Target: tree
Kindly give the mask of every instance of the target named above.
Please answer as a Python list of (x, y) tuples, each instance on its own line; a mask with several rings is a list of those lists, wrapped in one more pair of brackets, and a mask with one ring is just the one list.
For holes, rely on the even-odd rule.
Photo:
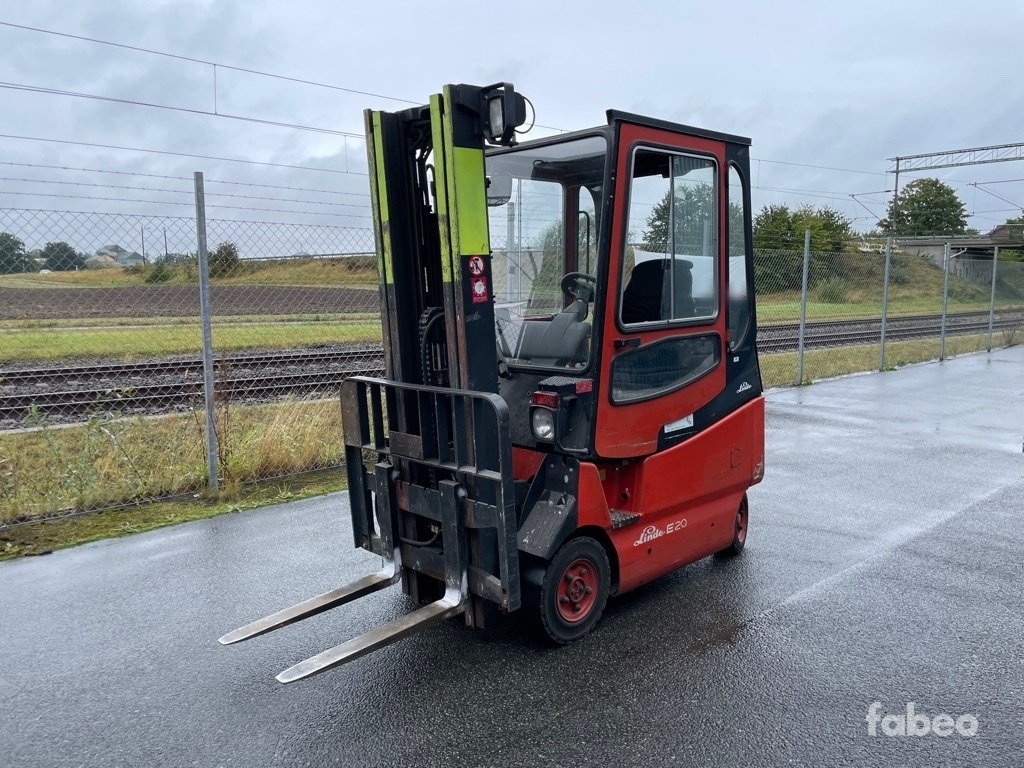
[(811, 251), (809, 279), (813, 285), (836, 268), (835, 261), (829, 254), (842, 251), (846, 243), (852, 236), (852, 223), (846, 216), (827, 206), (816, 208), (807, 204), (793, 210), (783, 204), (763, 207), (753, 220), (753, 235), (755, 250), (755, 274), (758, 290), (764, 292), (774, 292), (801, 289), (805, 231), (809, 230)]
[(846, 242), (853, 236), (851, 221), (841, 213), (827, 206), (816, 208), (807, 204), (793, 210), (784, 205), (771, 205), (763, 208), (755, 217), (753, 223), (754, 247), (761, 249), (802, 250), (806, 230), (811, 230), (811, 250), (841, 252)]
[(218, 245), (216, 249), (209, 254), (209, 269), (211, 277), (218, 277), (228, 275), (235, 271), (238, 266), (240, 260), (237, 247), (233, 242), (225, 242)]
[(0, 231), (0, 274), (9, 274), (32, 271), (36, 271), (35, 263), (26, 255), (24, 243), (19, 238), (12, 234)]
[(966, 227), (966, 208), (951, 187), (938, 179), (924, 178), (909, 183), (889, 205), (887, 217), (879, 221), (879, 227), (888, 233), (896, 235), (935, 235), (964, 234)]
[(85, 267), (85, 256), (79, 253), (69, 244), (62, 241), (47, 243), (41, 254), (45, 261), (46, 268), (52, 271), (74, 271)]
[(674, 239), (676, 254), (698, 253), (703, 249), (704, 227), (710, 211), (715, 210), (712, 202), (713, 188), (711, 184), (682, 185), (677, 188), (673, 206), (671, 190), (666, 193), (660, 202), (653, 207), (647, 221), (647, 228), (642, 235), (645, 250), (666, 253), (669, 248), (669, 220), (671, 215), (675, 232)]

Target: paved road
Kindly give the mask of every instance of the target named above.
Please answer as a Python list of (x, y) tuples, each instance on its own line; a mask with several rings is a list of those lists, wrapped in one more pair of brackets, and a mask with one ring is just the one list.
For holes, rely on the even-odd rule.
[[(752, 494), (751, 537), (744, 557), (726, 563), (707, 559), (613, 602), (596, 633), (577, 645), (554, 651), (512, 629), (477, 634), (451, 622), (336, 671), (288, 687), (272, 679), (283, 667), (410, 608), (400, 594), (386, 593), (240, 646), (220, 648), (214, 638), (247, 620), (363, 574), (375, 566), (367, 553), (350, 549), (344, 497), (335, 496), (225, 517), (0, 565), (0, 763), (11, 766), (712, 765), (955, 765), (1020, 766), (1024, 760), (1024, 575), (1021, 515), (1024, 510), (1024, 347), (772, 394), (769, 399), (768, 477)], [(977, 716), (976, 737), (868, 735), (866, 713), (877, 700), (880, 716), (907, 712)]]

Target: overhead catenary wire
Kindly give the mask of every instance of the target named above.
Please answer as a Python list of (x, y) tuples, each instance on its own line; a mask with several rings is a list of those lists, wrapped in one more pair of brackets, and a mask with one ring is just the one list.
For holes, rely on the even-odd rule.
[[(133, 191), (137, 191), (184, 195), (191, 197), (195, 193), (191, 190), (145, 187), (129, 185), (104, 184), (92, 182), (82, 182), (48, 179), (35, 179), (0, 176), (0, 181), (7, 181), (72, 186), (78, 186)], [(345, 207), (369, 210), (370, 206), (351, 203), (248, 195), (218, 192), (207, 192), (206, 197), (226, 197), (231, 198), (275, 202), (298, 203), (328, 206)], [(0, 195), (8, 193), (0, 189)]]
[(999, 194), (983, 188), (977, 184), (971, 184), (971, 186), (984, 193), (1015, 206), (1017, 210), (1024, 211), (1024, 206), (1020, 206), (1017, 202)]
[(347, 175), (368, 176), (368, 174), (354, 171), (265, 161), (261, 161), (185, 152), (105, 144), (72, 140), (10, 134), (0, 134), (0, 138), (43, 142), (127, 151), (174, 156), (225, 162), (247, 164), (259, 166)]
[(88, 93), (22, 83), (15, 83), (0, 81), (0, 89), (69, 97), (173, 111), (190, 114), (236, 120), (269, 126), (327, 134), (365, 140), (364, 134), (326, 128), (233, 114), (229, 113), (185, 107), (146, 101)]
[[(104, 40), (93, 37), (9, 22), (0, 21), (1, 26), (71, 39), (194, 63), (212, 67), (216, 79), (216, 69), (223, 69), (299, 84), (376, 98), (412, 105), (417, 105), (422, 102), (414, 100), (302, 78), (193, 57), (173, 53), (145, 47)], [(536, 127), (565, 132), (565, 129), (535, 123)], [(217, 93), (216, 84), (214, 90), (215, 106)]]
[[(0, 161), (0, 165), (44, 169), (132, 176), (192, 182), (193, 177), (130, 171), (68, 166), (8, 161)], [(268, 184), (255, 182), (231, 180), (211, 179), (204, 179), (205, 184), (220, 184), (324, 194), (369, 198), (369, 194), (364, 192), (351, 192), (318, 188)]]
[[(187, 202), (104, 196), (74, 195), (70, 194), (14, 191), (2, 191), (0, 195), (25, 196), (52, 198), (147, 204), (187, 206), (193, 206), (194, 202)], [(205, 207), (220, 209), (284, 213), (302, 215), (338, 217), (366, 221), (368, 217), (324, 211), (309, 211), (259, 207), (212, 204)]]
[[(104, 40), (92, 37), (43, 28), (0, 21), (1, 26), (71, 39), (185, 61), (221, 69), (235, 71), (295, 83), (414, 105), (421, 104), (419, 101), (372, 91), (333, 84), (250, 68), (133, 45)], [(752, 162), (775, 164), (846, 173), (886, 176), (886, 172), (847, 168), (766, 158), (751, 157)], [(366, 139), (363, 134), (337, 131), (309, 126), (301, 126), (238, 116), (229, 116), (235, 119), (244, 119), (271, 124), (343, 135), (357, 139)], [(229, 117), (225, 113), (196, 110), (185, 110), (216, 116)], [(563, 132), (564, 128), (536, 123), (536, 127)], [(115, 101), (112, 97), (98, 97)], [(151, 104), (145, 106), (160, 106)]]
[[(194, 216), (186, 216), (146, 213), (135, 213), (120, 211), (94, 211), (42, 208), (18, 207), (4, 207), (2, 211), (26, 214), (57, 214), (75, 216), (122, 218), (151, 221), (178, 222), (189, 225), (194, 225), (195, 220)], [(314, 223), (247, 219), (229, 219), (208, 217), (207, 221), (216, 221), (220, 223), (256, 225), (300, 229), (321, 229), (335, 231), (339, 230), (372, 233), (372, 228), (368, 226), (359, 226), (313, 222)], [(251, 208), (246, 210), (257, 212), (273, 212), (268, 209)]]

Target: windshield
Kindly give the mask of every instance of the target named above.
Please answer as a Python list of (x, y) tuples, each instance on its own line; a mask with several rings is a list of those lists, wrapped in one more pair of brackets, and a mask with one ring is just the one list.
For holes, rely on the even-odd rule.
[(607, 146), (603, 136), (590, 136), (550, 145), (498, 152), (487, 157), (489, 221), (499, 351), (510, 365), (580, 369), (589, 363), (591, 330), (598, 267), (597, 246)]

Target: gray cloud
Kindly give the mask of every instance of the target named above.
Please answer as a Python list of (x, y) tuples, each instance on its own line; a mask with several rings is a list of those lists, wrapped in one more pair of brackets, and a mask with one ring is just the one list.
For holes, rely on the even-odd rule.
[[(893, 179), (883, 175), (890, 155), (1021, 140), (1024, 103), (1014, 84), (1024, 7), (1011, 3), (862, 2), (840, 8), (819, 2), (733, 3), (726, 7), (688, 2), (553, 4), (529, 0), (501, 10), (479, 4), (436, 3), (429, 8), (408, 3), (146, 2), (84, 0), (73, 4), (51, 0), (9, 10), (2, 20), (90, 36), (411, 99), (423, 99), (444, 83), (512, 80), (535, 103), (540, 124), (572, 130), (600, 122), (610, 106), (753, 137), (755, 158), (799, 164), (755, 163), (755, 203), (830, 204), (870, 228), (870, 215), (848, 195), (890, 188)], [(301, 165), (350, 173), (324, 173), (141, 153), (0, 139), (0, 161), (30, 162), (189, 177), (194, 169), (210, 178), (366, 195), (364, 148), (359, 140), (196, 115), (4, 90), (1, 132)], [(1, 27), (0, 79), (204, 109), (213, 108), (213, 70), (203, 65)], [(219, 70), (217, 108), (243, 115), (361, 133), (363, 107), (402, 108), (402, 103)], [(182, 205), (12, 196), (44, 186), (0, 181), (0, 205), (188, 215), (187, 196), (136, 193)], [(955, 185), (982, 230), (1014, 214), (1011, 206), (976, 191), (968, 182), (1024, 177), (1024, 166), (1009, 163), (937, 173)], [(250, 207), (298, 210), (286, 220), (364, 226), (368, 210), (292, 203), (296, 198), (366, 205), (366, 198), (281, 192), (277, 203), (250, 200)], [(3, 176), (62, 179), (188, 190), (189, 183), (0, 167)], [(1024, 203), (1024, 183), (1000, 184), (1000, 195)], [(222, 209), (223, 217), (270, 218), (281, 214)], [(74, 187), (80, 195), (128, 197), (133, 194)], [(873, 211), (884, 212), (885, 194), (861, 198)]]

